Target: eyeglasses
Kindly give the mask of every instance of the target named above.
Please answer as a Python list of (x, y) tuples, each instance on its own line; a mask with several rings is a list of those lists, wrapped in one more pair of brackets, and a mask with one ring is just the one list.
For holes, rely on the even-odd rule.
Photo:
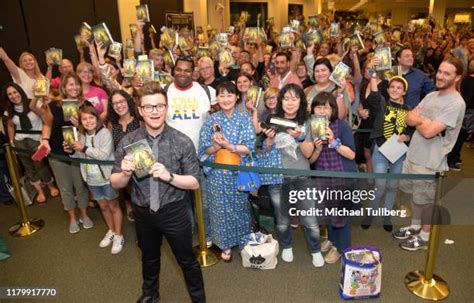
[(112, 106), (115, 107), (119, 106), (120, 105), (124, 104), (128, 101), (124, 100), (119, 100), (121, 101), (113, 102), (112, 101)]
[(148, 105), (140, 106), (146, 114), (147, 113), (152, 113), (155, 108), (157, 112), (163, 112), (166, 108), (167, 105), (165, 104), (159, 103), (161, 104), (153, 105)]
[(176, 61), (182, 61), (193, 62), (193, 57), (189, 55), (187, 56), (179, 56)]

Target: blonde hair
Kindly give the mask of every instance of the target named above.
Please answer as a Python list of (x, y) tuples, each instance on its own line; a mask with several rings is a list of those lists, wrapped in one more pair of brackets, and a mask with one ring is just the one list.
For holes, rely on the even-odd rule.
[(214, 63), (211, 58), (207, 57), (208, 56), (205, 56), (201, 57), (198, 61), (198, 67), (200, 64), (207, 63), (212, 67), (214, 66)]
[(80, 63), (79, 63), (76, 69), (77, 73), (78, 74), (82, 72), (84, 70), (90, 70), (94, 75), (95, 73), (95, 69), (93, 65), (87, 62), (82, 62)]
[(341, 61), (341, 57), (339, 55), (335, 54), (330, 54), (325, 57), (330, 61), (331, 65), (333, 68)]
[(43, 77), (43, 75), (40, 70), (38, 64), (38, 62), (35, 56), (31, 53), (27, 52), (24, 52), (20, 55), (19, 60), (19, 67), (25, 71), (26, 71), (24, 66), (23, 63), (23, 58), (26, 56), (31, 56), (33, 59), (35, 63), (34, 73), (36, 79), (39, 78)]

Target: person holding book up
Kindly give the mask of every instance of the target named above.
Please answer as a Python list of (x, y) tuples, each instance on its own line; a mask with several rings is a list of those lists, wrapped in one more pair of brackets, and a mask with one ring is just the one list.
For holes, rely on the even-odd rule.
[[(112, 169), (111, 165), (99, 165), (95, 164), (81, 163), (80, 167), (82, 178), (86, 182), (93, 197), (99, 204), (103, 217), (108, 228), (107, 232), (99, 244), (102, 249), (112, 244), (111, 253), (116, 255), (122, 250), (124, 243), (124, 238), (122, 234), (122, 212), (120, 208), (117, 191), (111, 187), (109, 178), (111, 174)], [(108, 161), (114, 160), (114, 147), (112, 135), (108, 129), (104, 127), (95, 108), (87, 100), (84, 105), (79, 108), (79, 138), (71, 144), (63, 142), (64, 151), (74, 158)]]
[[(354, 160), (355, 156), (355, 143), (351, 128), (347, 121), (338, 118), (338, 108), (336, 99), (330, 92), (321, 92), (316, 95), (311, 104), (311, 112), (313, 116), (307, 126), (307, 139), (310, 139), (314, 144), (314, 150), (309, 159), (312, 169), (319, 171), (356, 172), (357, 170)], [(338, 261), (343, 251), (351, 245), (351, 225), (347, 218), (340, 216), (333, 216), (323, 223), (327, 225), (328, 231), (328, 239), (321, 243), (321, 252), (327, 252), (324, 258), (325, 262), (330, 264)], [(350, 181), (342, 178), (315, 178), (316, 183), (316, 187), (321, 189), (326, 188), (346, 190), (350, 187)], [(341, 209), (350, 207), (351, 201), (332, 199), (328, 199), (321, 202), (328, 208), (337, 207)]]
[[(397, 76), (392, 77), (389, 81), (387, 91), (390, 99), (386, 100), (378, 88), (376, 71), (372, 68), (380, 64), (380, 60), (376, 55), (370, 59), (368, 65), (370, 76), (370, 93), (367, 98), (368, 109), (373, 119), (373, 128), (370, 135), (370, 139), (373, 143), (372, 162), (373, 172), (378, 173), (383, 173), (400, 174), (406, 155), (402, 155), (397, 161), (391, 162), (380, 150), (384, 143), (395, 135), (398, 142), (408, 144), (413, 133), (413, 129), (409, 128), (405, 121), (407, 115), (410, 108), (403, 100), (409, 87), (407, 82), (403, 77)], [(385, 201), (384, 208), (391, 211), (395, 201), (399, 180), (390, 180), (387, 185), (386, 178), (377, 178), (375, 181), (375, 198), (371, 202), (371, 207), (377, 210), (380, 206), (380, 201), (385, 192)], [(389, 232), (393, 231), (390, 217), (386, 215), (383, 219), (384, 229)], [(373, 217), (370, 216), (365, 218), (362, 224), (362, 228), (367, 229), (372, 223)]]
[(35, 56), (28, 52), (24, 52), (20, 55), (18, 67), (9, 57), (5, 50), (0, 46), (0, 58), (4, 63), (10, 73), (12, 78), (14, 82), (20, 85), (26, 94), (29, 100), (34, 97), (33, 88), (35, 83), (38, 78), (44, 77), (39, 68), (38, 63)]
[[(87, 188), (82, 180), (80, 169), (78, 165), (70, 162), (66, 162), (50, 157), (49, 163), (54, 175), (61, 194), (64, 208), (67, 212), (69, 217), (69, 232), (73, 234), (80, 231), (79, 223), (82, 223), (84, 229), (91, 229), (94, 225), (87, 212), (88, 202), (88, 192)], [(71, 116), (70, 121), (66, 121), (62, 104), (63, 99), (76, 100), (78, 104), (83, 101), (80, 78), (73, 72), (65, 74), (61, 82), (60, 91), (60, 95), (57, 100), (45, 103), (42, 116), (43, 118), (42, 141), (38, 149), (45, 145), (48, 152), (61, 155), (66, 155), (63, 148), (64, 137), (63, 136), (63, 127), (68, 127), (73, 128), (78, 126), (78, 121), (76, 116)], [(81, 218), (77, 220), (76, 208), (79, 208)]]
[[(143, 277), (142, 294), (137, 302), (156, 302), (160, 301), (159, 286), (161, 247), (164, 235), (167, 240), (177, 261), (183, 272), (190, 297), (193, 302), (205, 302), (205, 295), (204, 284), (201, 270), (192, 250), (192, 225), (190, 213), (189, 190), (199, 189), (199, 164), (194, 146), (191, 139), (165, 122), (168, 109), (168, 102), (166, 94), (157, 82), (149, 82), (144, 85), (140, 91), (140, 97), (137, 101), (138, 112), (144, 121), (144, 126), (124, 136), (116, 148), (115, 161), (110, 179), (111, 184), (115, 189), (124, 188), (131, 182), (132, 186), (132, 200), (135, 216), (135, 224), (138, 242), (140, 248), (142, 252), (142, 273)], [(142, 145), (144, 140), (156, 162), (150, 165), (143, 166), (150, 158)], [(137, 174), (137, 168), (147, 171), (141, 179)], [(138, 148), (139, 157), (133, 157), (133, 151)], [(140, 141), (142, 146), (136, 146)]]

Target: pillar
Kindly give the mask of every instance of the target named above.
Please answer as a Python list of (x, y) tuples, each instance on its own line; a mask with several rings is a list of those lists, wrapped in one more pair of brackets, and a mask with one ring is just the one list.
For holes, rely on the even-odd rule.
[(205, 29), (208, 21), (208, 17), (207, 0), (184, 0), (183, 2), (183, 6), (184, 12), (193, 12), (194, 20), (194, 25), (197, 26), (202, 26), (205, 31)]
[[(121, 42), (125, 43), (126, 39), (131, 37), (130, 29), (128, 24), (133, 24), (137, 22), (136, 13), (136, 6), (140, 4), (140, 0), (117, 0), (118, 9), (120, 25), (121, 37)], [(123, 46), (125, 49), (125, 45)]]
[(392, 26), (395, 25), (406, 25), (410, 20), (410, 8), (405, 5), (397, 5), (392, 8), (391, 15), (391, 22)]
[(434, 17), (434, 18), (440, 25), (444, 27), (444, 20), (446, 9), (446, 0), (430, 0), (429, 14)]

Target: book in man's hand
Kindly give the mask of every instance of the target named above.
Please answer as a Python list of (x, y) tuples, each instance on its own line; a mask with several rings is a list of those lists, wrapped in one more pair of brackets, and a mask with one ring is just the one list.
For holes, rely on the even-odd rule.
[(64, 121), (69, 122), (71, 117), (78, 117), (79, 109), (79, 100), (75, 99), (63, 99), (62, 104), (63, 113), (64, 117)]
[(146, 139), (143, 139), (128, 145), (124, 146), (124, 149), (127, 155), (131, 154), (135, 168), (134, 172), (137, 178), (141, 179), (149, 175), (149, 170), (154, 163), (156, 162), (151, 149)]

